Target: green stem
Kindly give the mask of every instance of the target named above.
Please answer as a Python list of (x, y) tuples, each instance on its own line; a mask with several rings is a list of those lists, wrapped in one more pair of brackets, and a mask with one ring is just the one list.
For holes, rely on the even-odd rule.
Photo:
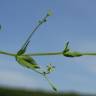
[[(36, 56), (43, 56), (56, 55), (63, 55), (63, 52), (61, 51), (59, 52), (47, 52), (33, 53), (25, 54), (23, 55)], [(96, 53), (86, 52), (77, 52), (78, 53), (82, 55), (80, 56), (88, 55), (92, 56), (96, 56)], [(16, 56), (16, 54), (3, 51), (0, 51), (0, 55), (1, 54), (12, 56)], [(76, 52), (74, 53), (75, 52), (68, 52), (67, 54), (70, 55), (72, 54), (76, 54)], [(65, 55), (66, 56), (66, 52)], [(76, 55), (76, 57), (77, 57), (77, 56)]]
[(40, 70), (40, 71), (35, 69), (31, 69), (34, 71), (38, 73), (44, 77), (48, 82), (54, 91), (57, 91), (57, 89), (53, 83), (48, 79), (47, 74), (44, 74), (44, 70)]
[(44, 77), (48, 82), (52, 88), (56, 93), (57, 89), (54, 84), (50, 81), (46, 75), (43, 75)]
[(41, 56), (54, 55), (62, 55), (64, 53), (62, 52), (47, 52), (43, 53), (45, 52), (41, 52), (39, 53), (32, 53), (26, 54), (24, 55), (36, 56)]
[(82, 52), (81, 54), (84, 55), (88, 55), (95, 56), (96, 54), (96, 53), (87, 52), (85, 53)]
[(38, 24), (33, 30), (27, 39), (24, 43), (21, 49), (22, 49), (26, 46), (27, 48), (26, 43), (27, 45), (28, 41), (29, 43), (32, 36), (41, 25), (46, 22), (46, 20), (49, 15), (48, 14), (41, 20), (40, 21)]
[(6, 52), (2, 51), (0, 51), (0, 55), (1, 54), (12, 56), (16, 56), (16, 54)]

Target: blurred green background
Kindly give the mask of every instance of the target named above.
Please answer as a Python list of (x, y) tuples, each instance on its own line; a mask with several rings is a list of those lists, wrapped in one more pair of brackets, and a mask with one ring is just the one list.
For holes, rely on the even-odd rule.
[(94, 96), (90, 94), (91, 95), (87, 94), (81, 94), (73, 92), (68, 92), (62, 93), (64, 92), (51, 92), (40, 90), (27, 90), (21, 89), (11, 88), (7, 88), (1, 87), (0, 90), (0, 96)]

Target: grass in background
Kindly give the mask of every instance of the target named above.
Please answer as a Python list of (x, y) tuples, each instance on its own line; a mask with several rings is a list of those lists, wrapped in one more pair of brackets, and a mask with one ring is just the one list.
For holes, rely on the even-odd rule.
[(40, 90), (28, 90), (17, 88), (12, 88), (4, 87), (0, 87), (0, 96), (96, 96), (96, 95), (88, 94), (81, 94), (77, 92), (63, 92), (65, 93), (61, 92), (57, 93), (55, 92), (51, 92)]

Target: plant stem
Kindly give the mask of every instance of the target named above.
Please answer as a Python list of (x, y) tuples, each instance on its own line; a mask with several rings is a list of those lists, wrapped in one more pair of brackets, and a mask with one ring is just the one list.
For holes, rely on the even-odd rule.
[[(43, 56), (56, 55), (63, 55), (63, 52), (61, 51), (59, 52), (46, 52), (34, 53), (25, 54), (23, 55), (36, 56)], [(93, 52), (77, 52), (80, 53), (83, 57), (85, 55), (96, 56), (96, 53), (95, 52), (91, 53)], [(16, 54), (3, 51), (0, 51), (0, 55), (1, 54), (12, 56), (16, 56)], [(70, 53), (69, 52), (69, 54), (70, 54)]]
[(4, 51), (0, 51), (0, 55), (1, 54), (12, 56), (16, 56), (16, 54), (10, 53)]
[(47, 74), (44, 74), (44, 70), (38, 71), (40, 70), (32, 69), (34, 71), (38, 73), (44, 77), (48, 82), (49, 84), (56, 93), (57, 89), (53, 83), (51, 82), (47, 76)]
[(43, 75), (44, 77), (48, 82), (52, 88), (56, 93), (57, 89), (54, 84), (50, 81), (46, 75)]
[(87, 55), (96, 56), (96, 53), (87, 52), (85, 53), (82, 52), (81, 54), (83, 55)]
[(44, 52), (46, 53), (42, 52), (38, 53), (32, 53), (26, 54), (24, 55), (36, 56), (41, 56), (54, 55), (60, 55), (64, 54), (60, 51), (61, 52)]
[(43, 19), (39, 21), (37, 26), (36, 26), (28, 37), (26, 41), (24, 43), (21, 48), (22, 49), (25, 47), (28, 42), (30, 42), (30, 40), (32, 36), (41, 25), (47, 21), (48, 20), (46, 20), (49, 15), (47, 14)]

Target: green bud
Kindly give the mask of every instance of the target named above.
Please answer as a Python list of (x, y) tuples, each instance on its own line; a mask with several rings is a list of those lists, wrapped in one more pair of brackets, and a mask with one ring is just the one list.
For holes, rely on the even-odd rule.
[(51, 16), (52, 15), (52, 11), (50, 9), (47, 14), (47, 16)]
[(50, 73), (54, 71), (55, 67), (56, 66), (51, 65), (50, 63), (47, 67), (47, 73)]

